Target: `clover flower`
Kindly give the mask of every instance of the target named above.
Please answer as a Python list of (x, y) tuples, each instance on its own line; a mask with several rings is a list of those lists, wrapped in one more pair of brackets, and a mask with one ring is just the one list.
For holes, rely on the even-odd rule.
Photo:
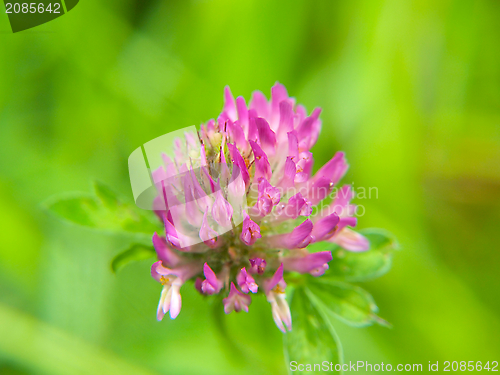
[(242, 97), (234, 99), (228, 87), (224, 88), (224, 109), (217, 119), (208, 121), (196, 134), (186, 133), (184, 139), (177, 139), (174, 145), (174, 157), (163, 155), (163, 166), (153, 172), (153, 179), (158, 193), (153, 207), (165, 226), (165, 234), (154, 234), (153, 241), (158, 260), (152, 267), (152, 276), (163, 285), (157, 316), (160, 321), (168, 311), (172, 320), (179, 314), (181, 307), (180, 287), (187, 281), (194, 278), (196, 290), (205, 295), (223, 294), (224, 312), (248, 311), (252, 294), (264, 294), (270, 304), (273, 318), (279, 329), (284, 332), (292, 328), (291, 313), (285, 297), (285, 277), (288, 272), (308, 273), (320, 277), (328, 268), (328, 262), (333, 259), (330, 251), (308, 252), (308, 245), (322, 241), (334, 242), (351, 251), (366, 251), (369, 246), (367, 239), (350, 228), (356, 226), (355, 207), (350, 202), (353, 196), (350, 186), (340, 188), (332, 201), (328, 201), (335, 187), (348, 168), (343, 152), (337, 152), (330, 161), (313, 174), (313, 156), (310, 150), (317, 140), (321, 129), (320, 109), (316, 108), (309, 116), (303, 106), (295, 104), (295, 100), (289, 97), (284, 86), (278, 83), (272, 87), (270, 101), (260, 92), (255, 92), (248, 106)]

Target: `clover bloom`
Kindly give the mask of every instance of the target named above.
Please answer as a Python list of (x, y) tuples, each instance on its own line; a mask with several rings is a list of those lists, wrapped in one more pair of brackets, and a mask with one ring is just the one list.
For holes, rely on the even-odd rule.
[(248, 311), (252, 295), (264, 294), (270, 304), (272, 316), (279, 329), (284, 332), (292, 328), (291, 313), (285, 297), (285, 280), (287, 272), (307, 273), (320, 277), (327, 269), (332, 256), (331, 251), (309, 252), (307, 246), (320, 241), (334, 242), (351, 251), (368, 250), (368, 240), (348, 227), (355, 227), (354, 207), (350, 202), (353, 196), (350, 186), (340, 188), (332, 201), (328, 199), (348, 168), (344, 154), (338, 151), (330, 161), (313, 174), (313, 156), (310, 150), (317, 140), (321, 129), (320, 111), (317, 107), (309, 116), (304, 107), (296, 104), (281, 84), (277, 83), (272, 89), (270, 102), (261, 92), (255, 92), (249, 104), (241, 97), (234, 99), (227, 86), (225, 90), (223, 111), (216, 120), (209, 120), (196, 134), (186, 133), (183, 139), (177, 139), (173, 146), (173, 156), (163, 155), (163, 165), (152, 173), (157, 192), (154, 208), (166, 231), (152, 237), (158, 260), (152, 267), (152, 276), (163, 285), (157, 316), (160, 321), (168, 311), (172, 320), (179, 314), (181, 307), (180, 287), (191, 278), (199, 292), (205, 295), (222, 294), (224, 312)]

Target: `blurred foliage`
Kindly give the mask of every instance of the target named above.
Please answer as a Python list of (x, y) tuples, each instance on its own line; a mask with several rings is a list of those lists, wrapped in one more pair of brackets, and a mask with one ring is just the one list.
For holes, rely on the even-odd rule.
[[(291, 305), (293, 327), (292, 331), (288, 332), (285, 337), (285, 354), (287, 363), (296, 362), (289, 366), (291, 373), (306, 374), (311, 372), (306, 369), (302, 371), (296, 366), (300, 364), (317, 364), (325, 362), (341, 365), (343, 363), (341, 343), (323, 308), (315, 298), (307, 287), (299, 287), (293, 293), (293, 299)], [(336, 374), (342, 373), (338, 371), (331, 371)]]
[(359, 231), (370, 241), (370, 251), (362, 252), (351, 252), (341, 248), (337, 244), (326, 248), (332, 251), (333, 260), (329, 263), (329, 268), (326, 272), (324, 278), (331, 278), (338, 279), (350, 282), (358, 282), (372, 280), (381, 276), (390, 270), (392, 263), (392, 258), (395, 250), (400, 247), (393, 236), (385, 230), (373, 229), (367, 229)]
[(153, 213), (152, 211), (143, 210), (137, 207), (131, 202), (126, 202), (121, 199), (108, 187), (100, 182), (94, 182), (94, 195), (84, 194), (76, 194), (68, 193), (50, 198), (43, 204), (47, 210), (60, 218), (68, 221), (72, 223), (95, 229), (126, 234), (136, 234), (143, 238), (149, 243), (151, 243), (151, 233), (163, 231), (163, 225)]
[(355, 201), (367, 210), (359, 222), (360, 228), (383, 227), (395, 234), (404, 250), (395, 255), (391, 272), (364, 285), (381, 306), (381, 315), (395, 326), (391, 331), (377, 325), (357, 330), (337, 320), (334, 325), (342, 344), (346, 362), (360, 360), (375, 363), (426, 363), (430, 361), (493, 361), (500, 351), (500, 238), (497, 234), (500, 221), (500, 3), (494, 0), (386, 1), (359, 2), (337, 1), (226, 1), (84, 0), (68, 15), (31, 30), (12, 35), (5, 12), (0, 14), (0, 223), (0, 372), (8, 374), (257, 374), (283, 374), (282, 334), (275, 327), (265, 298), (254, 299), (249, 314), (227, 315), (228, 331), (246, 353), (243, 359), (233, 360), (219, 340), (206, 301), (192, 288), (183, 288), (183, 311), (175, 321), (156, 322), (155, 312), (160, 290), (150, 276), (148, 259), (113, 274), (110, 270), (110, 259), (129, 245), (129, 238), (117, 238), (62, 223), (42, 210), (41, 202), (65, 191), (88, 191), (91, 178), (104, 181), (124, 196), (131, 197), (126, 161), (130, 153), (146, 141), (176, 129), (199, 123), (217, 115), (222, 107), (222, 89), (228, 83), (234, 94), (248, 97), (257, 88), (267, 94), (277, 79), (309, 110), (322, 106), (323, 132), (314, 150), (316, 170), (338, 150), (345, 150), (351, 167), (344, 181), (360, 187), (377, 187), (377, 196)]

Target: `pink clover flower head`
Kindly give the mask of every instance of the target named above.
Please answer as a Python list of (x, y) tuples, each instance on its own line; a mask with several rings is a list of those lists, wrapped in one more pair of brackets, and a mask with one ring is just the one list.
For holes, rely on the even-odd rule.
[[(155, 233), (152, 240), (159, 260), (151, 268), (152, 277), (163, 285), (157, 313), (159, 321), (168, 313), (173, 320), (181, 310), (181, 287), (189, 280), (193, 280), (195, 288), (204, 295), (222, 294), (224, 312), (248, 311), (252, 296), (264, 295), (270, 304), (272, 316), (279, 330), (286, 332), (292, 329), (291, 313), (286, 298), (286, 276), (291, 272), (320, 276), (325, 273), (332, 258), (331, 251), (309, 252), (309, 245), (319, 242), (333, 242), (350, 251), (365, 251), (370, 247), (367, 239), (352, 229), (356, 225), (355, 206), (349, 202), (353, 197), (352, 189), (345, 185), (337, 191), (336, 186), (346, 173), (348, 166), (343, 152), (338, 152), (314, 174), (312, 149), (318, 139), (321, 128), (320, 109), (316, 108), (310, 114), (290, 97), (283, 85), (277, 83), (272, 87), (270, 101), (260, 92), (254, 92), (249, 103), (242, 97), (234, 98), (229, 88), (225, 87), (223, 111), (216, 118), (202, 124), (200, 130), (176, 139), (170, 156), (162, 155), (163, 165), (151, 174), (157, 190), (153, 208), (165, 227), (165, 234)], [(336, 191), (334, 199), (326, 199)]]

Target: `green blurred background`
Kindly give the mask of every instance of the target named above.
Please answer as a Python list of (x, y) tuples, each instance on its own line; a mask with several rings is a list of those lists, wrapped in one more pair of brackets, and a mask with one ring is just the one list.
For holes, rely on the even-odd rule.
[(268, 95), (275, 80), (285, 84), (290, 94), (309, 109), (322, 106), (323, 132), (314, 150), (317, 169), (338, 150), (345, 150), (351, 167), (344, 181), (359, 186), (378, 188), (378, 199), (357, 200), (367, 208), (359, 227), (383, 227), (396, 234), (403, 249), (395, 255), (392, 272), (364, 286), (377, 300), (381, 316), (394, 324), (392, 329), (376, 326), (360, 329), (336, 323), (346, 360), (396, 364), (453, 361), (500, 361), (500, 3), (496, 1), (400, 1), (227, 1), (83, 0), (72, 12), (50, 23), (12, 35), (5, 12), (0, 15), (0, 374), (285, 374), (281, 334), (274, 324), (265, 298), (255, 298), (249, 314), (229, 315), (230, 335), (243, 344), (246, 359), (233, 358), (223, 347), (211, 320), (210, 307), (191, 287), (183, 288), (183, 310), (175, 321), (156, 322), (155, 313), (161, 287), (149, 276), (150, 260), (132, 264), (114, 276), (109, 267), (110, 259), (127, 245), (124, 240), (63, 223), (44, 212), (40, 204), (49, 197), (67, 191), (89, 191), (92, 178), (102, 180), (126, 197), (131, 197), (127, 167), (127, 155), (146, 141), (173, 130), (206, 121), (221, 112), (223, 86), (248, 99), (256, 88)]

